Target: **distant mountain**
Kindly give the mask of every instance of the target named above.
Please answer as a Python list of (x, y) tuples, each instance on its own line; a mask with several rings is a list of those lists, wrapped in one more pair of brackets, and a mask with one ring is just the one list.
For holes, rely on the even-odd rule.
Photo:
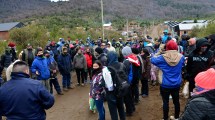
[[(207, 14), (214, 13), (215, 9), (215, 0), (103, 0), (104, 4), (105, 19), (111, 19), (115, 16), (142, 19), (172, 19), (188, 17), (192, 17), (201, 16)], [(73, 11), (78, 11), (80, 16), (84, 13), (92, 12), (99, 13), (101, 5), (100, 4), (100, 0), (72, 0), (65, 2), (50, 2), (50, 0), (0, 0), (0, 22), (16, 21), (21, 19), (30, 18), (33, 16), (43, 16), (57, 14), (73, 13)]]

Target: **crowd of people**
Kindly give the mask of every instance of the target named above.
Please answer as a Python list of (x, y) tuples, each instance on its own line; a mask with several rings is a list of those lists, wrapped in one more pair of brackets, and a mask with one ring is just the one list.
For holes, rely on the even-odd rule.
[[(96, 41), (91, 40), (89, 36), (85, 43), (81, 40), (72, 41), (69, 36), (67, 40), (60, 38), (58, 42), (51, 41), (49, 40), (45, 48), (39, 47), (35, 48), (30, 44), (22, 51), (17, 56), (14, 42), (9, 44), (1, 58), (0, 65), (0, 116), (6, 116), (7, 120), (18, 119), (46, 119), (45, 109), (49, 109), (54, 105), (53, 86), (58, 95), (64, 95), (65, 92), (78, 86), (84, 87), (88, 82), (91, 86), (89, 92), (90, 108), (94, 113), (98, 112), (98, 120), (105, 120), (105, 113), (104, 102), (107, 102), (110, 114), (112, 120), (124, 120), (128, 117), (133, 115), (140, 100), (140, 96), (144, 98), (149, 96), (149, 90), (148, 83), (154, 86), (160, 84), (160, 93), (163, 103), (163, 120), (171, 119), (190, 120), (211, 120), (215, 118), (214, 111), (215, 113), (215, 96), (214, 92), (215, 86), (215, 34), (202, 38), (191, 38), (186, 33), (180, 37), (173, 37), (166, 29), (163, 35), (158, 39), (153, 39), (149, 36), (142, 39), (129, 39), (125, 41), (122, 38), (109, 40), (103, 40), (100, 38)], [(189, 100), (184, 112), (180, 115), (179, 91), (184, 80), (189, 82)], [(172, 97), (175, 110), (174, 116), (169, 116), (169, 98)], [(77, 81), (77, 86), (71, 76), (72, 71), (76, 71)], [(59, 84), (58, 77), (58, 72), (62, 77), (62, 85)], [(140, 91), (139, 88), (141, 82)]]

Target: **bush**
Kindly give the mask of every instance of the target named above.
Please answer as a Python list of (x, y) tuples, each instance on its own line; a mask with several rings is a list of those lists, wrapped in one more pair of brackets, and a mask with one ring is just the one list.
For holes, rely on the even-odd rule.
[(209, 23), (207, 27), (203, 27), (201, 28), (197, 27), (193, 28), (193, 29), (190, 35), (192, 37), (196, 37), (200, 38), (205, 37), (212, 34), (215, 34), (215, 30), (214, 32), (215, 28), (215, 23), (210, 23), (210, 25)]
[(0, 41), (0, 54), (1, 56), (4, 52), (6, 47), (7, 47), (8, 43), (7, 41)]

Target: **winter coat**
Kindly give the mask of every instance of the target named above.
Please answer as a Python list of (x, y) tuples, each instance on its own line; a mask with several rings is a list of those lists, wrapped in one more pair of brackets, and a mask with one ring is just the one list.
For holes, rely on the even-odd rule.
[[(49, 56), (51, 57), (47, 58), (47, 60), (50, 72), (51, 76), (50, 74), (50, 78), (54, 78), (57, 77), (58, 65), (56, 61), (54, 60), (53, 56)], [(56, 73), (53, 73), (54, 70), (56, 70)]]
[(152, 57), (151, 59), (151, 63), (158, 67), (162, 70), (163, 74), (162, 77), (162, 81), (161, 86), (165, 88), (176, 88), (180, 87), (181, 82), (182, 78), (181, 76), (182, 68), (182, 67), (184, 64), (185, 59), (183, 55), (177, 52), (179, 51), (175, 50), (169, 50), (164, 53), (165, 54), (160, 55), (157, 57)]
[(107, 66), (107, 55), (104, 53), (103, 53), (99, 55), (97, 59), (100, 60), (103, 66)]
[(179, 119), (180, 120), (214, 120), (215, 118), (215, 90), (211, 90), (211, 91), (206, 92), (192, 97), (187, 104), (184, 112)]
[(36, 54), (36, 50), (34, 49), (24, 49), (22, 55), (22, 60), (28, 63), (29, 66), (31, 66), (34, 60)]
[(198, 52), (200, 49), (200, 47), (204, 44), (208, 42), (205, 40), (198, 40), (196, 45), (196, 49), (188, 56), (187, 65), (186, 70), (187, 68), (187, 73), (189, 81), (190, 80), (194, 80), (195, 77), (198, 73), (206, 70), (210, 67), (209, 64), (211, 60), (213, 55), (211, 51), (207, 50), (207, 51), (200, 55)]
[(5, 53), (7, 54), (3, 54), (1, 57), (1, 64), (4, 68), (8, 68), (9, 66), (12, 62), (12, 55), (9, 53)]
[(132, 65), (132, 69), (133, 77), (131, 85), (132, 84), (137, 84), (139, 81), (139, 79), (141, 76), (140, 72), (141, 74), (141, 68), (140, 63), (136, 55), (132, 54), (131, 54), (127, 56), (127, 59), (122, 63), (125, 65), (126, 69), (127, 76), (130, 72), (130, 67), (131, 69), (130, 65)]
[(145, 55), (141, 56), (143, 61), (144, 67), (144, 72), (142, 74), (143, 79), (144, 78), (148, 78), (149, 80), (150, 76), (151, 66), (150, 57), (148, 56), (143, 56)]
[(188, 46), (186, 52), (185, 50), (184, 56), (187, 57), (196, 49), (196, 45), (191, 45), (193, 46)]
[(62, 54), (61, 53), (58, 57), (58, 62), (57, 60), (59, 72), (63, 75), (66, 74), (70, 74), (70, 73), (72, 69), (72, 63), (71, 56), (67, 53), (66, 55)]
[(83, 54), (76, 54), (74, 58), (73, 63), (75, 69), (87, 69), (87, 63), (85, 58)]
[(37, 77), (38, 80), (46, 80), (50, 78), (50, 75), (49, 66), (46, 58), (42, 57), (43, 58), (39, 57), (36, 57), (33, 62), (31, 68), (31, 72), (35, 74), (36, 74), (36, 70), (37, 72), (38, 70), (39, 74)]
[(110, 43), (110, 47), (107, 47), (108, 52), (112, 51), (116, 52), (115, 48), (112, 46), (111, 42), (108, 42), (109, 45)]
[(7, 120), (44, 120), (46, 119), (46, 115), (45, 110), (46, 108), (46, 110), (52, 107), (54, 103), (54, 98), (39, 81), (30, 79), (30, 76), (26, 74), (22, 73), (12, 73), (11, 75), (12, 79), (6, 83), (1, 87), (0, 88), (0, 105), (1, 109), (0, 110), (0, 116), (2, 115), (7, 117)]
[(91, 93), (92, 98), (96, 100), (103, 100), (105, 96), (105, 82), (103, 77), (102, 72), (99, 73), (94, 75), (92, 78), (91, 88), (92, 88), (90, 93)]
[(87, 68), (92, 68), (93, 62), (93, 56), (90, 54), (86, 53), (84, 54), (87, 64)]

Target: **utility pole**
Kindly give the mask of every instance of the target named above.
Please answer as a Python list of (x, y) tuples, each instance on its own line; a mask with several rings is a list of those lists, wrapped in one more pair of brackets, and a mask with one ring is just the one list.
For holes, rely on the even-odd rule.
[(102, 22), (102, 38), (104, 41), (104, 19), (103, 6), (103, 0), (101, 0), (101, 10)]
[(129, 30), (128, 21), (128, 17), (127, 20), (127, 40), (129, 36), (128, 35), (128, 28)]

